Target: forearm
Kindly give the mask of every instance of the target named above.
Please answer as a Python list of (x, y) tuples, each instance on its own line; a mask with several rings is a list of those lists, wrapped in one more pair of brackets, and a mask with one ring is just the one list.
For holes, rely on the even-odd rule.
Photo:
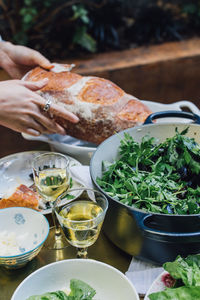
[(8, 48), (12, 45), (10, 42), (4, 41), (0, 41), (0, 50), (6, 52)]
[(7, 53), (12, 46), (13, 46), (10, 42), (0, 41), (0, 67), (4, 69), (5, 69), (5, 67), (7, 63), (8, 57)]

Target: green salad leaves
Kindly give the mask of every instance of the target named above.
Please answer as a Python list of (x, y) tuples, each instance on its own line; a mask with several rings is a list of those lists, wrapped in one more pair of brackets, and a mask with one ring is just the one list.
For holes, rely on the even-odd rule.
[(68, 300), (92, 300), (96, 292), (93, 288), (86, 283), (80, 280), (74, 279), (70, 281), (70, 287), (71, 291), (68, 297)]
[(186, 258), (181, 258), (183, 257), (178, 256), (174, 262), (168, 262), (163, 265), (164, 269), (176, 280), (176, 284), (171, 288), (167, 288), (163, 291), (155, 293), (153, 293), (148, 296), (150, 300), (180, 300), (184, 299), (191, 300), (200, 300), (200, 254), (196, 255), (190, 255)]
[(179, 288), (173, 289), (168, 288), (164, 291), (160, 292), (149, 295), (149, 299), (152, 300), (192, 300), (200, 300), (200, 287), (188, 287), (184, 286)]
[(103, 167), (102, 178), (97, 178), (97, 182), (102, 189), (110, 196), (124, 204), (148, 211), (167, 214), (199, 214), (200, 212), (200, 176), (200, 145), (196, 143), (194, 139), (186, 136), (188, 128), (179, 133), (177, 129), (174, 136), (159, 144), (155, 138), (146, 136), (142, 138), (141, 143), (136, 142), (129, 134), (125, 133), (124, 138), (120, 141), (119, 154), (119, 158), (112, 163), (103, 161)]
[(181, 256), (178, 256), (174, 262), (168, 262), (163, 265), (164, 269), (175, 279), (178, 280), (182, 280), (183, 284), (186, 286), (200, 286), (200, 256), (199, 254), (197, 255), (190, 255), (186, 258), (182, 258)]
[(37, 295), (29, 297), (27, 300), (68, 300), (68, 297), (65, 292), (61, 291), (55, 291), (57, 292), (52, 292), (46, 293), (42, 295)]
[(27, 300), (92, 300), (96, 292), (91, 286), (84, 282), (80, 280), (76, 279), (71, 279), (70, 282), (70, 291), (69, 295), (62, 291), (49, 292), (42, 295), (37, 295), (29, 297)]

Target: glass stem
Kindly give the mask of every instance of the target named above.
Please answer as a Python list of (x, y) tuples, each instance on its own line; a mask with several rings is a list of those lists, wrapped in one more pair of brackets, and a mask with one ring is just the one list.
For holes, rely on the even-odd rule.
[(87, 249), (89, 248), (77, 248), (77, 258), (84, 258), (84, 259), (88, 258), (88, 254)]
[(57, 238), (61, 236), (61, 233), (59, 223), (56, 216), (55, 211), (52, 207), (52, 217), (55, 228), (55, 238)]

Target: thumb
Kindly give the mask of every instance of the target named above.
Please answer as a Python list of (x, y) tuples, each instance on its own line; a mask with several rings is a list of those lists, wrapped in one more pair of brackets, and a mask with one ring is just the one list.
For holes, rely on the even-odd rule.
[(33, 91), (36, 91), (44, 87), (48, 82), (48, 78), (44, 78), (43, 80), (37, 81), (21, 81), (21, 84), (25, 87)]

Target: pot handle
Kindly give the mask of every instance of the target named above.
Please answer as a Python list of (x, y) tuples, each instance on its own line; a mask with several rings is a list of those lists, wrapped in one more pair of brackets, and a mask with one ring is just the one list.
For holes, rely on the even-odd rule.
[(199, 124), (200, 124), (200, 116), (196, 114), (182, 111), (173, 111), (170, 110), (168, 111), (155, 112), (148, 116), (144, 123), (144, 125), (148, 124), (152, 124), (153, 122), (153, 120), (161, 118), (174, 117), (190, 119), (194, 121), (194, 123)]
[(181, 232), (170, 232), (159, 230), (154, 229), (151, 227), (147, 227), (149, 226), (144, 224), (146, 223), (146, 224), (148, 223), (148, 219), (152, 217), (154, 215), (150, 214), (148, 215), (147, 215), (143, 218), (140, 219), (139, 224), (140, 228), (145, 231), (149, 233), (156, 233), (154, 234), (162, 236), (179, 237), (192, 237), (199, 236), (200, 232), (199, 231), (195, 232), (189, 232), (185, 233)]

